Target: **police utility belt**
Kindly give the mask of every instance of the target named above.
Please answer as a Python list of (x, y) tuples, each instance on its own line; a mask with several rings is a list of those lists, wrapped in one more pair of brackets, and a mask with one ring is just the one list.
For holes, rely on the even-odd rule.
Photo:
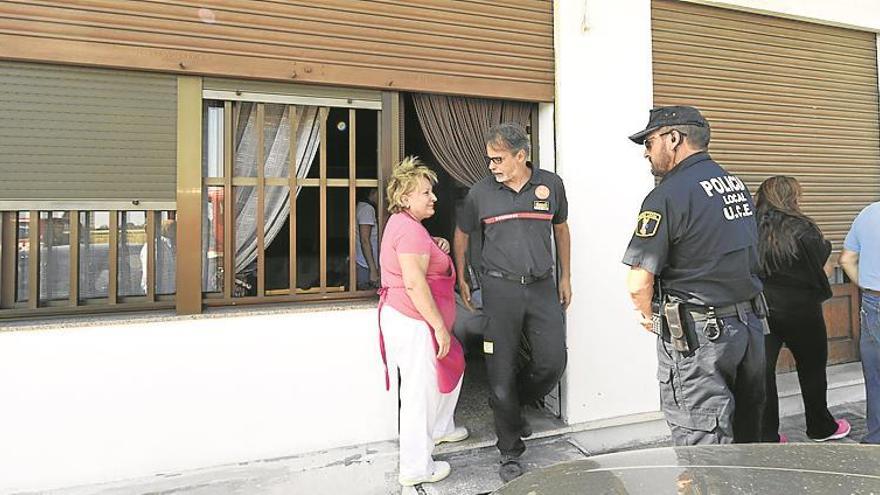
[(719, 319), (728, 317), (737, 316), (741, 322), (746, 323), (748, 314), (752, 313), (759, 318), (764, 326), (764, 334), (770, 333), (766, 318), (768, 313), (765, 299), (762, 293), (751, 300), (721, 307), (693, 305), (677, 301), (670, 301), (661, 295), (652, 302), (652, 331), (665, 340), (671, 343), (678, 352), (686, 354), (694, 352), (699, 346), (699, 341), (696, 334), (696, 328), (690, 329), (686, 323), (688, 315), (695, 323), (705, 322), (702, 332), (708, 340), (714, 341), (720, 337), (722, 328)]
[(516, 275), (494, 270), (486, 269), (488, 270), (483, 270), (483, 274), (495, 278), (516, 282), (522, 285), (529, 285), (547, 278), (552, 274), (552, 269), (547, 270), (545, 273), (538, 275)]

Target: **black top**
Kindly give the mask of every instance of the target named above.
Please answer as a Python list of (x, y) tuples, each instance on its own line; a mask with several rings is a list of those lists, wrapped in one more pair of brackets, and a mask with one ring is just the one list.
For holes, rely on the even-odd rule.
[(752, 299), (761, 291), (757, 250), (758, 237), (751, 195), (743, 182), (723, 169), (705, 152), (698, 152), (688, 157), (671, 170), (644, 200), (635, 231), (623, 259), (624, 264), (641, 267), (660, 277), (663, 290), (668, 294), (685, 302), (713, 306), (723, 306)]
[(792, 230), (797, 237), (796, 242), (797, 250), (795, 258), (783, 261), (769, 273), (762, 273), (761, 278), (764, 283), (764, 291), (770, 310), (793, 312), (802, 309), (805, 304), (817, 304), (831, 297), (832, 293), (828, 279), (823, 269), (832, 249), (831, 243), (825, 239), (817, 228), (803, 219), (789, 216), (785, 221), (796, 223)]
[(530, 179), (518, 193), (489, 176), (474, 184), (467, 195), (457, 223), (462, 232), (470, 234), (478, 229), (482, 229), (483, 243), (480, 250), (483, 270), (497, 270), (511, 275), (520, 276), (524, 275), (539, 276), (547, 273), (554, 265), (551, 242), (552, 224), (561, 224), (567, 220), (568, 205), (562, 179), (554, 173), (533, 167)]

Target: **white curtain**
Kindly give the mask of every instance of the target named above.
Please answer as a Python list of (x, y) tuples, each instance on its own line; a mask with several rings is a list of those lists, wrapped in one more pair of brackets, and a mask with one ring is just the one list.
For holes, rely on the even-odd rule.
[[(307, 176), (319, 146), (320, 119), (326, 118), (326, 113), (313, 106), (297, 106), (265, 105), (264, 141), (268, 148), (265, 154), (265, 177), (288, 177), (291, 129), (291, 125), (295, 125), (296, 178), (303, 178)], [(235, 270), (236, 275), (246, 269), (257, 258), (257, 191), (255, 187), (236, 187), (234, 196)], [(237, 176), (256, 176), (258, 136), (255, 105), (247, 115), (242, 111), (241, 119), (247, 119), (243, 132), (235, 134), (239, 140), (234, 157)], [(263, 230), (265, 246), (269, 246), (287, 219), (290, 207), (290, 197), (288, 189), (283, 187), (267, 187)], [(300, 188), (296, 188), (294, 198), (298, 196)]]

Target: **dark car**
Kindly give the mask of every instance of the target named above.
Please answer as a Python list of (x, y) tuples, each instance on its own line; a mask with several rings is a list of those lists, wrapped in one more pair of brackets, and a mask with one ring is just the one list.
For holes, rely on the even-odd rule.
[(686, 447), (672, 447), (625, 452), (595, 456), (588, 459), (568, 462), (529, 472), (494, 492), (500, 495), (549, 495), (602, 494), (661, 495), (666, 494), (720, 495), (769, 494), (775, 495), (804, 494), (828, 495), (880, 494), (880, 446), (852, 444), (739, 444)]

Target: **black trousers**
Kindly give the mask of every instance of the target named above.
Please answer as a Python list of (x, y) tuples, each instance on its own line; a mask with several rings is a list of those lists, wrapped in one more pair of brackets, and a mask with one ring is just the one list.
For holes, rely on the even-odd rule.
[(827, 353), (827, 333), (821, 304), (808, 303), (794, 311), (772, 310), (769, 320), (771, 333), (765, 337), (767, 397), (762, 424), (763, 440), (767, 442), (778, 442), (779, 416), (778, 396), (775, 369), (781, 347), (784, 343), (790, 350), (794, 357), (805, 410), (807, 436), (811, 438), (824, 438), (836, 432), (837, 425), (827, 406), (827, 380), (826, 375)]
[[(525, 451), (525, 445), (521, 438), (524, 422), (520, 405), (533, 403), (542, 398), (558, 383), (566, 364), (566, 349), (563, 311), (559, 302), (556, 285), (552, 277), (527, 285), (483, 275), (482, 281), (484, 312), (489, 318), (484, 337), (484, 355), (490, 387), (490, 404), (493, 410), (498, 441), (497, 446), (502, 455), (519, 456)], [(530, 358), (524, 365), (518, 364), (519, 351), (523, 337), (527, 339), (531, 352)]]

